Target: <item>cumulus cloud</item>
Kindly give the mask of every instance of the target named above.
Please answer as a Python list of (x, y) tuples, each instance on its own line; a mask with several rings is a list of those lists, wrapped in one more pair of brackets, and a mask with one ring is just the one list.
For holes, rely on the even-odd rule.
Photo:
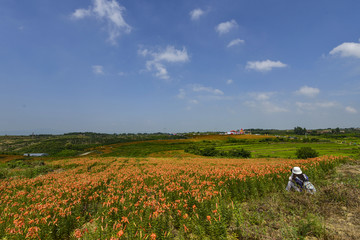
[(104, 74), (103, 67), (104, 66), (98, 65), (93, 65), (92, 67), (94, 75), (95, 74), (101, 75)]
[(93, 5), (86, 9), (76, 9), (71, 15), (73, 19), (82, 19), (86, 17), (94, 17), (99, 20), (103, 21), (107, 23), (107, 28), (109, 36), (109, 40), (111, 44), (116, 44), (116, 40), (119, 38), (122, 33), (130, 33), (131, 28), (125, 21), (123, 17), (123, 13), (125, 10), (124, 6), (119, 5), (117, 1), (113, 0), (93, 0)]
[(224, 94), (223, 91), (219, 90), (220, 89), (215, 89), (211, 87), (206, 87), (199, 84), (196, 84), (192, 86), (192, 91), (197, 92), (206, 92), (211, 93), (215, 95), (222, 95)]
[(162, 61), (171, 62), (186, 62), (190, 59), (189, 58), (187, 51), (185, 47), (184, 46), (182, 50), (175, 49), (175, 47), (173, 46), (166, 46), (168, 47), (164, 50), (157, 53), (152, 53), (152, 54), (154, 57), (154, 61), (158, 62)]
[(147, 49), (142, 49), (138, 51), (138, 54), (143, 56), (145, 57), (149, 56), (153, 59), (147, 61), (146, 63), (146, 67), (148, 71), (156, 71), (155, 75), (159, 78), (164, 79), (166, 80), (170, 78), (167, 69), (165, 65), (167, 63), (183, 63), (189, 61), (189, 56), (185, 47), (181, 50), (176, 49), (174, 46), (167, 46), (166, 49), (160, 49), (158, 52)]
[(357, 112), (357, 110), (355, 108), (348, 106), (344, 109), (349, 113), (356, 114)]
[(76, 9), (74, 13), (72, 15), (73, 18), (77, 19), (81, 19), (85, 17), (90, 16), (92, 13), (93, 12), (89, 9)]
[(262, 101), (269, 100), (271, 96), (272, 96), (276, 93), (272, 92), (261, 92), (259, 93), (250, 93), (249, 95), (253, 98), (258, 101)]
[(283, 68), (287, 66), (287, 65), (279, 61), (276, 61), (266, 60), (264, 61), (248, 61), (246, 67), (246, 69), (249, 69), (257, 71), (264, 72), (271, 71), (273, 67), (274, 68)]
[(238, 26), (237, 22), (233, 19), (233, 20), (225, 22), (223, 22), (219, 24), (215, 27), (216, 32), (220, 33), (218, 34), (220, 35), (225, 34), (229, 32), (233, 29), (237, 27)]
[(244, 43), (245, 43), (245, 41), (238, 38), (239, 39), (235, 39), (229, 42), (229, 44), (227, 46), (228, 48), (234, 46)]
[(305, 86), (301, 87), (298, 91), (297, 89), (296, 94), (303, 95), (309, 97), (314, 97), (320, 93), (320, 90), (317, 88), (313, 88), (308, 86)]
[(189, 13), (191, 20), (195, 21), (193, 20), (198, 20), (201, 16), (205, 14), (205, 13), (202, 9), (198, 8), (193, 10)]
[(147, 70), (151, 71), (153, 68), (156, 71), (155, 76), (161, 79), (165, 79), (165, 80), (170, 78), (167, 71), (166, 67), (161, 63), (154, 61), (148, 61), (147, 60), (146, 65)]
[(360, 43), (348, 42), (344, 42), (346, 43), (343, 43), (331, 50), (330, 53), (332, 55), (339, 55), (342, 57), (353, 57), (360, 58)]

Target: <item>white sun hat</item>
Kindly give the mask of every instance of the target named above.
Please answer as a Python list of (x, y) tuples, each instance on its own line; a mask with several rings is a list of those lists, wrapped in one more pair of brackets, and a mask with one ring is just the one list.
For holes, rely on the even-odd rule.
[(300, 168), (301, 167), (295, 167), (292, 169), (292, 173), (295, 174), (302, 174), (302, 172)]

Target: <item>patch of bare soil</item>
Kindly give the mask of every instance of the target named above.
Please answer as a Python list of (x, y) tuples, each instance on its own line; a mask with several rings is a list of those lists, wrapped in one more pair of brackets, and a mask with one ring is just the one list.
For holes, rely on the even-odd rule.
[[(331, 194), (327, 194), (330, 204), (325, 204), (323, 211), (328, 213), (325, 219), (325, 227), (332, 239), (360, 239), (360, 190), (356, 184), (360, 179), (360, 163), (356, 162), (355, 164), (345, 164), (337, 169), (337, 176), (334, 185), (328, 187), (332, 187)], [(329, 192), (330, 192), (330, 189), (325, 189)], [(352, 181), (355, 184), (351, 184)]]

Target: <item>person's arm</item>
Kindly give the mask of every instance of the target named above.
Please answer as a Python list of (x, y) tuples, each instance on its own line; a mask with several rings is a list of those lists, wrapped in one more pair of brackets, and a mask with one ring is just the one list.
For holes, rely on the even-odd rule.
[(309, 181), (309, 179), (307, 175), (305, 174), (303, 174), (304, 176), (305, 181)]
[(289, 178), (289, 181), (292, 181), (293, 179), (293, 173), (292, 173)]

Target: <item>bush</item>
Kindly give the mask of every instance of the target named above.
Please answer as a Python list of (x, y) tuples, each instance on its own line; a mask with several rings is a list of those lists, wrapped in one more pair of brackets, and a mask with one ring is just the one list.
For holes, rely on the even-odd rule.
[(219, 152), (215, 149), (216, 148), (211, 146), (209, 147), (205, 147), (205, 148), (201, 150), (201, 155), (204, 156), (215, 156), (219, 154)]
[(302, 159), (312, 158), (320, 156), (319, 155), (319, 153), (315, 150), (310, 147), (302, 147), (299, 149), (297, 149), (296, 154), (297, 158)]
[(228, 152), (228, 156), (230, 157), (234, 157), (249, 158), (251, 157), (251, 152), (242, 148), (240, 149), (233, 149)]

